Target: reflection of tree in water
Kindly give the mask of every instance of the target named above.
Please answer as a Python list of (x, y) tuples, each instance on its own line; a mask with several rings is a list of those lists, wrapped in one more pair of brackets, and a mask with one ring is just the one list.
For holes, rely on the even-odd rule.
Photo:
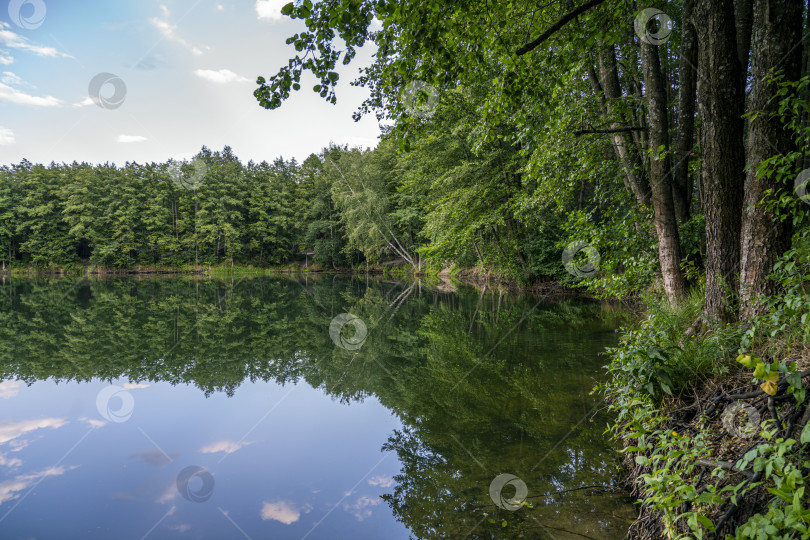
[[(391, 436), (384, 449), (397, 451), (403, 470), (386, 502), (416, 537), (456, 537), (470, 532), (470, 538), (537, 536), (610, 538), (624, 524), (611, 513), (627, 511), (613, 497), (591, 496), (591, 490), (572, 491), (547, 498), (541, 495), (593, 485), (614, 484), (613, 451), (606, 449), (602, 429), (604, 419), (585, 420), (597, 402), (588, 394), (601, 363), (595, 353), (614, 341), (613, 324), (605, 320), (598, 304), (575, 301), (539, 301), (532, 297), (469, 290), (454, 295), (418, 282), (371, 281), (322, 277), (301, 282), (265, 279), (234, 281), (181, 279), (149, 280), (113, 279), (99, 282), (60, 280), (14, 281), (5, 285), (0, 301), (0, 379), (45, 380), (129, 379), (194, 384), (206, 393), (225, 392), (232, 396), (243, 381), (272, 380), (282, 384), (302, 380), (346, 403), (374, 395), (403, 421), (404, 428)], [(510, 512), (496, 508), (488, 494), (490, 481), (501, 472), (513, 473), (526, 482), (533, 507)], [(359, 350), (337, 348), (327, 333), (331, 319), (346, 311), (361, 318), (368, 327), (368, 337)]]
[[(614, 487), (617, 470), (612, 450), (606, 448), (602, 428), (606, 420), (598, 415), (591, 421), (596, 402), (588, 393), (599, 364), (596, 353), (613, 339), (606, 327), (580, 309), (575, 320), (571, 304), (559, 309), (542, 305), (532, 315), (526, 316), (531, 306), (517, 304), (500, 310), (484, 310), (478, 302), (469, 312), (463, 307), (434, 309), (423, 318), (420, 332), (426, 339), (425, 373), (416, 384), (404, 386), (418, 389), (402, 412), (406, 427), (390, 438), (385, 449), (396, 450), (404, 468), (393, 493), (385, 497), (397, 516), (420, 538), (441, 537), (499, 538), (505, 536), (595, 538), (622, 537), (626, 525), (611, 514), (624, 508), (622, 499), (591, 495), (593, 490), (578, 490), (550, 497), (540, 496), (595, 485)], [(500, 473), (512, 473), (527, 483), (533, 507), (511, 512), (497, 508), (488, 494), (489, 483)], [(520, 323), (523, 331), (508, 333)], [(477, 311), (472, 327), (468, 318)]]

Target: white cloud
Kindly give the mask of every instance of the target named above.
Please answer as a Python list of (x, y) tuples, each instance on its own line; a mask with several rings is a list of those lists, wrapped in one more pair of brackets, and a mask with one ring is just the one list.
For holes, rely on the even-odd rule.
[(33, 96), (20, 91), (0, 82), (0, 102), (9, 102), (18, 104), (42, 107), (50, 107), (61, 106), (62, 101), (52, 96), (43, 97)]
[(374, 486), (378, 486), (386, 488), (390, 487), (394, 484), (394, 479), (390, 477), (380, 476), (382, 475), (376, 475), (368, 480), (368, 484)]
[(2, 76), (0, 77), (0, 81), (7, 84), (18, 84), (22, 83), (22, 79), (13, 72), (6, 71), (2, 72)]
[(227, 454), (233, 453), (246, 446), (252, 444), (252, 442), (235, 442), (226, 440), (214, 443), (204, 447), (199, 451), (202, 453), (218, 453), (223, 452)]
[[(6, 381), (0, 382), (0, 398), (9, 399), (17, 395), (21, 386), (21, 382), (10, 380)], [(0, 126), (0, 145), (14, 144), (15, 138), (14, 134), (10, 129)]]
[(150, 387), (150, 384), (142, 383), (125, 383), (122, 387), (125, 389), (144, 389)]
[(58, 428), (63, 426), (68, 423), (65, 419), (55, 418), (43, 418), (16, 422), (7, 421), (0, 423), (0, 444), (8, 442), (19, 437), (28, 432), (45, 428)]
[(77, 107), (78, 108), (93, 105), (96, 103), (89, 96), (87, 96), (80, 102), (73, 104), (73, 107)]
[(292, 502), (282, 501), (272, 503), (264, 501), (261, 511), (261, 516), (262, 520), (272, 520), (289, 525), (299, 520), (302, 511), (307, 514), (311, 511), (312, 507), (308, 505), (305, 506), (299, 511)]
[(224, 6), (220, 4), (218, 4), (217, 7), (217, 11), (219, 11), (221, 12), (225, 10)]
[(203, 54), (203, 51), (176, 34), (177, 27), (169, 23), (168, 20), (170, 13), (167, 7), (162, 5), (161, 8), (164, 19), (161, 19), (156, 17), (151, 19), (152, 24), (163, 34), (165, 38), (180, 44), (192, 52), (193, 54), (198, 56)]
[(265, 19), (277, 21), (282, 19), (283, 16), (280, 9), (290, 1), (288, 0), (256, 0), (255, 9), (259, 19)]
[(61, 467), (52, 467), (37, 473), (18, 476), (13, 479), (2, 482), (0, 482), (0, 504), (19, 497), (19, 492), (25, 490), (37, 480), (45, 477), (54, 476), (61, 476), (68, 470), (76, 469), (76, 467), (67, 468)]
[(14, 62), (14, 58), (3, 51), (0, 51), (0, 65), (9, 65), (13, 63)]
[(225, 84), (233, 82), (250, 82), (250, 80), (235, 73), (227, 69), (223, 69), (216, 71), (212, 70), (198, 69), (194, 73), (199, 77), (208, 81), (220, 84)]
[(143, 142), (148, 140), (146, 137), (138, 135), (130, 135), (122, 134), (117, 137), (116, 142), (121, 143), (134, 143)]
[(0, 43), (8, 47), (29, 51), (39, 56), (72, 58), (70, 55), (63, 53), (52, 47), (48, 47), (37, 45), (32, 43), (24, 37), (10, 30), (11, 26), (7, 23), (0, 21)]
[(192, 525), (188, 524), (178, 524), (180, 525), (168, 526), (169, 530), (174, 530), (180, 532), (180, 533), (184, 533), (190, 530)]

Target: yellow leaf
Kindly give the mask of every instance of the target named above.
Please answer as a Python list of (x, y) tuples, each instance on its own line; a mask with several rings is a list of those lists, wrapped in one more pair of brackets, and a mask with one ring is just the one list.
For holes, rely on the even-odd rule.
[(751, 355), (739, 355), (735, 360), (740, 363), (744, 366), (749, 368), (753, 368), (755, 364), (755, 359), (752, 358)]
[[(777, 391), (777, 383), (773, 380), (767, 380), (761, 384), (761, 388), (768, 394), (772, 396), (776, 395)], [(778, 379), (778, 374), (777, 377)]]

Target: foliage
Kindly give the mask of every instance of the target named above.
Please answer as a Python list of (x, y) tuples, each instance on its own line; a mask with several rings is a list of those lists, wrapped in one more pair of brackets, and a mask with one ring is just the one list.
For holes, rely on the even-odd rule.
[(701, 381), (728, 371), (727, 364), (736, 353), (742, 332), (738, 327), (728, 325), (698, 339), (686, 335), (685, 330), (700, 313), (702, 306), (702, 291), (695, 289), (681, 305), (673, 306), (664, 300), (649, 296), (647, 300), (649, 312), (634, 329), (628, 328), (623, 331), (619, 346), (608, 350), (611, 360), (607, 368), (611, 376), (611, 387), (624, 392), (660, 400), (664, 394), (671, 395), (694, 388)]
[(796, 231), (791, 249), (779, 260), (771, 277), (779, 285), (780, 293), (764, 300), (768, 310), (745, 327), (735, 325), (713, 326), (700, 336), (688, 337), (683, 332), (700, 312), (701, 295), (695, 294), (684, 304), (673, 309), (648, 298), (650, 312), (635, 329), (626, 331), (619, 346), (610, 350), (611, 381), (602, 387), (618, 416), (609, 429), (644, 472), (636, 478), (644, 507), (662, 513), (665, 532), (673, 538), (704, 538), (719, 524), (718, 511), (728, 509), (728, 500), (737, 504), (761, 489), (770, 495), (761, 512), (750, 512), (728, 539), (810, 538), (810, 511), (805, 494), (810, 477), (809, 424), (802, 429), (797, 441), (789, 436), (792, 422), (767, 420), (757, 427), (755, 441), (738, 460), (732, 460), (734, 468), (758, 475), (740, 482), (718, 465), (708, 478), (695, 469), (699, 459), (709, 460), (717, 448), (706, 442), (719, 438), (708, 418), (699, 416), (688, 428), (692, 431), (677, 433), (662, 401), (664, 394), (677, 394), (676, 387), (689, 388), (728, 371), (729, 360), (739, 352), (737, 362), (747, 369), (765, 397), (776, 395), (781, 408), (792, 402), (797, 416), (806, 405), (806, 392), (797, 363), (788, 358), (806, 347), (810, 308), (804, 288), (810, 274), (806, 264), (808, 228)]

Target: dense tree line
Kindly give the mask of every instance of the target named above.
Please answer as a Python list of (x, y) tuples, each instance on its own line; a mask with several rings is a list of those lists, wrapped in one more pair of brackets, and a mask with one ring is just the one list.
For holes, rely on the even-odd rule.
[[(307, 70), (320, 80), (313, 90), (332, 103), (336, 100), (336, 64), (352, 62), (358, 48), (369, 42), (378, 47), (373, 64), (363, 67), (357, 83), (371, 90), (358, 115), (372, 112), (395, 123), (400, 140), (422, 140), (421, 126), (434, 120), (416, 112), (406, 93), (416, 79), (444, 96), (462, 87), (472, 94), (474, 149), (500, 142), (524, 159), (513, 176), (503, 178), (502, 187), (514, 186), (513, 212), (527, 214), (552, 199), (568, 201), (567, 228), (573, 237), (595, 243), (607, 260), (593, 288), (611, 293), (636, 290), (656, 279), (671, 302), (683, 299), (691, 277), (705, 279), (705, 320), (749, 318), (763, 305), (755, 300), (775, 287), (767, 278), (776, 260), (789, 248), (793, 231), (803, 224), (804, 208), (792, 194), (793, 180), (807, 164), (807, 86), (795, 83), (810, 74), (808, 48), (808, 2), (792, 0), (676, 0), (640, 3), (628, 0), (538, 3), (526, 2), (364, 0), (355, 2), (305, 0), (287, 5), (282, 11), (308, 27), (288, 40), (299, 52), (270, 78), (259, 77), (255, 96), (264, 108), (276, 108), (301, 86)], [(423, 107), (435, 99), (431, 92), (419, 91)], [(786, 106), (789, 93), (800, 99)], [(579, 213), (569, 211), (573, 201)]]
[(393, 136), (386, 135), (375, 150), (331, 146), (299, 163), (294, 160), (242, 164), (229, 147), (217, 153), (205, 148), (190, 162), (177, 162), (94, 166), (86, 163), (36, 165), (26, 162), (0, 168), (0, 258), (5, 266), (60, 267), (80, 263), (119, 268), (138, 266), (244, 265), (269, 266), (304, 260), (304, 253), (311, 253), (310, 260), (328, 269), (353, 267), (369, 263), (399, 262), (417, 271), (454, 262), (467, 267), (479, 265), (525, 280), (564, 274), (558, 246), (563, 213), (554, 204), (543, 210), (545, 217), (521, 209), (520, 170), (524, 163), (516, 150), (498, 141), (473, 149), (475, 127), (470, 93), (456, 92), (447, 98), (409, 152), (400, 152)]
[(61, 266), (82, 262), (113, 267), (127, 267), (137, 265), (183, 265), (238, 261), (259, 264), (278, 263), (289, 258), (295, 247), (292, 223), (296, 208), (296, 181), (310, 173), (313, 165), (282, 161), (241, 164), (227, 146), (223, 152), (211, 152), (204, 147), (193, 164), (146, 164), (128, 163), (122, 167), (107, 165), (94, 166), (86, 163), (35, 165), (26, 161), (0, 169), (0, 238), (3, 264), (19, 263), (40, 267)]

